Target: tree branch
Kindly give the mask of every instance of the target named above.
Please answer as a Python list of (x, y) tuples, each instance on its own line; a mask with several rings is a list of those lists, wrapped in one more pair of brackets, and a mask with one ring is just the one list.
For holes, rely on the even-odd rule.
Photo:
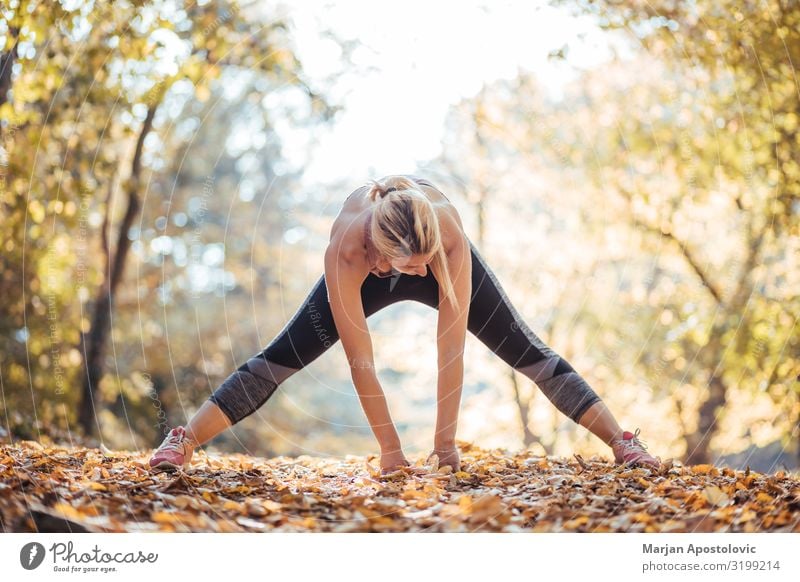
[[(656, 231), (671, 240), (678, 246), (686, 261), (712, 296), (717, 304), (722, 305), (724, 302), (721, 291), (704, 270), (686, 243), (675, 236), (671, 231), (667, 231), (653, 227), (649, 227), (651, 230)], [(634, 223), (647, 227), (648, 226), (634, 218)]]
[(143, 146), (146, 138), (152, 129), (154, 117), (159, 104), (157, 102), (150, 105), (140, 133), (138, 137), (132, 164), (131, 174), (127, 188), (128, 198), (128, 206), (117, 236), (117, 243), (110, 275), (109, 288), (113, 293), (122, 275), (128, 248), (131, 244), (127, 234), (130, 226), (140, 207), (139, 194), (139, 188), (141, 175)]
[[(665, 236), (676, 244), (687, 262), (718, 305), (723, 305), (724, 303), (721, 290), (711, 279), (710, 275), (703, 269), (692, 251), (685, 242), (681, 240), (673, 233), (671, 228), (668, 230), (656, 227), (642, 221), (635, 216), (631, 207), (631, 214), (633, 223), (644, 231), (654, 233)], [(633, 198), (632, 194), (624, 188), (620, 187), (618, 189), (630, 206)]]

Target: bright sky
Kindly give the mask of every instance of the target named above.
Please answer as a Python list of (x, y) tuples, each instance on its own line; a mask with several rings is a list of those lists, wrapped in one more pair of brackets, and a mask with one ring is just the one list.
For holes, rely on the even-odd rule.
[[(591, 23), (547, 6), (543, 1), (412, 0), (399, 1), (305, 0), (280, 4), (289, 8), (296, 29), (292, 37), (309, 78), (321, 79), (343, 69), (337, 44), (320, 33), (327, 27), (340, 38), (356, 40), (360, 45), (354, 56), (359, 70), (351, 66), (333, 88), (332, 95), (347, 108), (330, 132), (315, 130), (311, 141), (318, 146), (309, 150), (308, 136), (285, 130), (281, 131), (285, 152), (292, 165), (305, 165), (305, 179), (309, 184), (415, 170), (417, 161), (424, 161), (440, 153), (444, 119), (449, 106), (476, 93), (485, 82), (515, 77), (519, 69), (534, 71), (555, 98), (561, 85), (573, 75), (573, 66), (588, 67), (609, 57), (608, 38)], [(569, 42), (568, 64), (548, 62), (546, 55)]]

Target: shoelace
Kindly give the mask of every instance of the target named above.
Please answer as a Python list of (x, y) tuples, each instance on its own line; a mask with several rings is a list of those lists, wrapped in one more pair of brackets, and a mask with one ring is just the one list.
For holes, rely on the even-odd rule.
[(159, 448), (162, 450), (172, 450), (179, 451), (180, 446), (187, 442), (192, 446), (194, 442), (182, 432), (178, 431), (177, 434), (169, 433)]
[(640, 434), (640, 430), (638, 427), (633, 434), (633, 437), (630, 439), (621, 439), (617, 440), (622, 444), (623, 447), (631, 449), (637, 449), (637, 447), (646, 452), (647, 448), (644, 442), (639, 439), (638, 436)]

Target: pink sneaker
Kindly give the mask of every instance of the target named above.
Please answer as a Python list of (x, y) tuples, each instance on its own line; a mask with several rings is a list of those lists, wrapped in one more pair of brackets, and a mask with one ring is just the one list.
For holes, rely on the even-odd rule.
[(658, 469), (661, 464), (660, 457), (654, 457), (647, 452), (645, 444), (637, 438), (641, 430), (637, 428), (634, 434), (628, 431), (623, 432), (622, 438), (613, 441), (612, 447), (615, 457), (616, 464), (625, 464), (630, 466), (643, 465), (653, 469)]
[(197, 443), (188, 437), (183, 426), (179, 426), (172, 429), (166, 437), (148, 463), (152, 469), (170, 470), (181, 467), (185, 469), (189, 467), (190, 461)]

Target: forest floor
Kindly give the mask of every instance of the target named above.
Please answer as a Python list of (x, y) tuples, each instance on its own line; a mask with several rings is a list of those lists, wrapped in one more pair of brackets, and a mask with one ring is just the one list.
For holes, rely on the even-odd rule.
[(485, 449), (459, 441), (463, 469), (455, 474), (448, 465), (440, 469), (434, 457), (427, 466), (419, 459), (412, 467), (381, 477), (375, 457), (318, 458), (306, 456), (265, 459), (238, 454), (210, 455), (200, 448), (187, 471), (153, 472), (146, 463), (152, 451), (140, 453), (42, 445), (31, 440), (0, 445), (0, 532), (62, 531), (119, 532), (163, 531), (198, 532), (763, 532), (800, 532), (800, 476), (782, 471), (770, 475), (705, 465), (685, 466), (669, 459), (658, 471), (617, 466), (601, 457), (567, 459)]

